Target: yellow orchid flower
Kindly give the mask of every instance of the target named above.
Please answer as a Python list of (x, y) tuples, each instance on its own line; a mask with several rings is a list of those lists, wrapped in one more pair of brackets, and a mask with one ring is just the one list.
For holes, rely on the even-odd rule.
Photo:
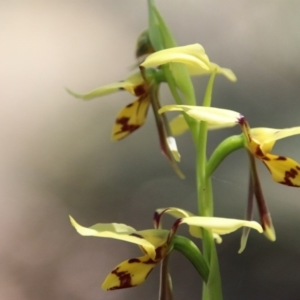
[(128, 105), (119, 112), (112, 130), (112, 140), (117, 141), (126, 137), (139, 128), (145, 123), (150, 104), (152, 106), (158, 131), (161, 149), (170, 162), (174, 170), (180, 178), (184, 178), (184, 176), (177, 165), (180, 160), (180, 155), (178, 151), (175, 139), (172, 137), (167, 119), (156, 112), (160, 109), (160, 104), (158, 98), (158, 84), (156, 84), (154, 79), (151, 83), (144, 80), (143, 76), (139, 72), (130, 76), (123, 81), (110, 84), (93, 90), (85, 94), (79, 94), (67, 89), (68, 93), (77, 98), (88, 100), (110, 94), (121, 90), (125, 90), (138, 98)]
[[(256, 167), (255, 158), (263, 162), (270, 172), (273, 180), (279, 183), (290, 186), (299, 187), (300, 185), (300, 174), (299, 176), (300, 167), (299, 163), (287, 157), (271, 154), (272, 149), (276, 141), (283, 138), (298, 134), (300, 133), (300, 127), (296, 127), (284, 129), (260, 128), (256, 128), (250, 129), (248, 122), (244, 118), (240, 118), (240, 123), (245, 139), (245, 146), (248, 150), (250, 161), (250, 171), (251, 169), (248, 198), (247, 219), (252, 219), (253, 203), (253, 195), (255, 195), (262, 225), (266, 237), (272, 241), (276, 241), (276, 236), (275, 231), (269, 211), (265, 200), (263, 194)], [(244, 249), (247, 239), (249, 233), (249, 229), (244, 229), (241, 241), (240, 253)]]
[(264, 163), (270, 172), (273, 180), (279, 183), (290, 186), (300, 187), (300, 164), (292, 159), (284, 156), (271, 154), (272, 149), (276, 141), (280, 139), (295, 135), (300, 134), (300, 127), (295, 127), (284, 129), (258, 128), (250, 129), (249, 124), (244, 120), (242, 118), (240, 123), (245, 137), (245, 143), (247, 148), (252, 155)]
[[(259, 232), (262, 232), (262, 228), (257, 222), (222, 218), (189, 216), (189, 213), (177, 208), (166, 209), (158, 210), (154, 219), (157, 229), (152, 229), (137, 231), (133, 228), (124, 224), (110, 223), (112, 224), (96, 224), (88, 228), (80, 225), (70, 216), (71, 223), (78, 233), (84, 236), (92, 236), (116, 239), (136, 244), (138, 245), (143, 253), (143, 256), (138, 257), (127, 260), (121, 263), (108, 275), (101, 287), (106, 290), (110, 290), (133, 287), (143, 283), (153, 268), (167, 256), (172, 250), (172, 240), (180, 224), (186, 224), (192, 227), (192, 233), (196, 227), (204, 229), (218, 235), (228, 234), (244, 226), (255, 229)], [(161, 229), (160, 220), (162, 215), (169, 210), (174, 216), (186, 216), (176, 220), (170, 231)], [(199, 237), (198, 232), (196, 235)]]
[[(150, 54), (140, 66), (146, 68), (159, 66), (168, 63), (180, 63), (185, 64), (187, 68), (190, 75), (199, 75), (210, 74), (215, 71), (217, 74), (221, 74), (228, 78), (229, 80), (233, 81), (237, 81), (235, 74), (229, 69), (221, 67), (214, 63), (210, 62), (208, 57), (205, 52), (204, 48), (199, 44), (194, 44), (190, 45), (170, 48), (158, 51), (152, 54)], [(171, 69), (172, 69), (172, 64), (170, 65)]]

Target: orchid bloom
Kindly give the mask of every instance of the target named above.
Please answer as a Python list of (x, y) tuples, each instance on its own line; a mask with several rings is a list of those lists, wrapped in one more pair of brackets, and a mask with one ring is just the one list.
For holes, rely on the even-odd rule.
[[(240, 122), (244, 136), (245, 142), (245, 146), (249, 153), (251, 174), (250, 173), (249, 193), (248, 198), (247, 219), (252, 219), (253, 203), (253, 195), (255, 194), (260, 215), (261, 223), (264, 229), (265, 235), (272, 241), (276, 240), (275, 232), (270, 214), (268, 210), (266, 202), (263, 195), (261, 186), (256, 167), (255, 158), (263, 162), (270, 172), (274, 181), (285, 185), (299, 187), (300, 185), (300, 174), (299, 176), (300, 167), (299, 163), (287, 157), (275, 155), (270, 153), (276, 141), (280, 139), (300, 133), (300, 127), (296, 127), (285, 129), (257, 128), (250, 129), (249, 125), (245, 119), (241, 117)], [(240, 251), (244, 250), (249, 232), (249, 230), (244, 228), (241, 243), (241, 247)]]
[[(250, 221), (211, 217), (204, 217), (190, 216), (190, 213), (177, 208), (158, 209), (154, 217), (155, 229), (137, 231), (133, 228), (124, 224), (110, 223), (112, 224), (96, 224), (88, 228), (80, 225), (70, 216), (71, 223), (80, 235), (87, 236), (92, 236), (116, 239), (136, 244), (138, 245), (143, 253), (141, 257), (132, 258), (121, 263), (115, 267), (105, 280), (102, 286), (103, 290), (111, 290), (132, 287), (142, 284), (155, 266), (170, 254), (173, 248), (173, 243), (174, 236), (180, 224), (186, 224), (191, 227), (191, 231), (195, 236), (200, 237), (201, 231), (196, 229), (202, 228), (209, 231), (215, 235), (221, 235), (230, 233), (244, 226), (255, 229), (261, 233), (263, 228), (255, 221)], [(170, 213), (177, 217), (184, 216), (181, 218), (177, 219), (170, 230), (161, 229), (161, 217), (165, 212)]]
[(116, 92), (121, 90), (125, 90), (138, 98), (135, 101), (129, 104), (119, 112), (112, 131), (112, 140), (116, 141), (124, 138), (139, 128), (145, 123), (150, 104), (152, 106), (158, 130), (161, 149), (170, 162), (174, 170), (178, 175), (179, 177), (184, 178), (184, 176), (177, 165), (180, 160), (180, 155), (178, 151), (175, 139), (171, 135), (168, 122), (166, 118), (158, 115), (157, 111), (160, 109), (160, 105), (158, 97), (158, 85), (153, 79), (151, 82), (145, 81), (141, 73), (138, 72), (130, 76), (123, 81), (110, 84), (93, 90), (85, 94), (78, 94), (71, 91), (67, 90), (72, 96), (85, 100), (89, 100)]

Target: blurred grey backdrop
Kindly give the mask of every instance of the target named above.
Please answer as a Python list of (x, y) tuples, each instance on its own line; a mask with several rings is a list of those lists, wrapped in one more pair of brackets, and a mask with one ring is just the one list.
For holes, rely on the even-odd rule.
[[(110, 142), (111, 129), (118, 111), (133, 99), (128, 93), (119, 93), (85, 103), (68, 95), (63, 87), (81, 92), (125, 78), (134, 61), (134, 50), (137, 36), (147, 25), (147, 12), (146, 1), (128, 0), (95, 1), (63, 0), (56, 1), (0, 0), (0, 92), (1, 98), (0, 123), (1, 150), (0, 275), (0, 300), (33, 300), (158, 299), (158, 270), (153, 271), (144, 285), (123, 291), (105, 292), (99, 288), (106, 275), (121, 261), (140, 254), (136, 246), (116, 241), (79, 236), (69, 224), (68, 214), (86, 226), (99, 222), (123, 222), (139, 229), (152, 228), (152, 212), (158, 207), (178, 206), (195, 211), (194, 152), (189, 134), (177, 138), (182, 158), (181, 168), (188, 177), (180, 182), (160, 153), (152, 111), (145, 126), (121, 142)], [(296, 0), (251, 1), (157, 0), (157, 6), (165, 18), (180, 45), (198, 42), (203, 45), (212, 61), (233, 69), (239, 79), (235, 85), (219, 76), (216, 81), (213, 99), (214, 105), (234, 109), (246, 115), (251, 125), (282, 128), (299, 125), (300, 77), (300, 2)], [(297, 299), (300, 292), (300, 219), (300, 190), (275, 184), (264, 167), (260, 166), (262, 184), (277, 232), (277, 240), (274, 244), (252, 231), (245, 253), (238, 255), (240, 232), (224, 237), (223, 243), (218, 246), (223, 282), (225, 299)], [(215, 201), (216, 216), (243, 218), (246, 202), (248, 175), (246, 154), (241, 151), (229, 157), (214, 175)], [(176, 299), (198, 299), (201, 285), (195, 271), (179, 254), (174, 254), (171, 263)], [(273, 153), (287, 155), (299, 161), (300, 136), (278, 142)], [(227, 135), (239, 129), (211, 132), (210, 139), (210, 150)], [(207, 78), (195, 78), (197, 94), (200, 100)], [(164, 87), (161, 92), (163, 104), (171, 101), (168, 91)]]

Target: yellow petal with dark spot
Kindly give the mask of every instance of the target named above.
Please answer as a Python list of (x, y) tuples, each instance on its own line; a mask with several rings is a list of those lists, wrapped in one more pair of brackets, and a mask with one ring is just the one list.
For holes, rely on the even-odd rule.
[(150, 97), (141, 97), (128, 105), (120, 111), (116, 119), (115, 123), (113, 127), (112, 136), (112, 140), (116, 141), (117, 140), (121, 140), (140, 127), (145, 123), (150, 103)]
[(139, 257), (124, 261), (115, 268), (106, 278), (102, 285), (102, 289), (107, 290), (112, 290), (133, 287), (142, 284), (146, 279), (149, 274), (155, 266), (156, 264), (148, 255), (144, 255), (146, 256)]
[(260, 158), (263, 162), (268, 168), (274, 180), (279, 183), (290, 186), (295, 186), (300, 187), (300, 167), (299, 163), (289, 158), (283, 156), (279, 156), (270, 154), (266, 154), (264, 158)]

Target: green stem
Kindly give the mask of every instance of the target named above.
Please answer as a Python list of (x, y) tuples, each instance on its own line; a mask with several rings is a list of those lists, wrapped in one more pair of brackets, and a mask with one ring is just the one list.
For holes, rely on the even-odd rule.
[[(207, 173), (207, 157), (206, 153), (207, 145), (207, 139), (208, 131), (206, 122), (201, 122), (199, 126), (197, 143), (196, 172), (198, 203), (199, 216), (213, 216), (213, 201), (211, 180)], [(222, 291), (217, 254), (215, 246), (215, 242), (211, 233), (203, 229), (203, 254), (209, 266), (210, 273), (207, 284), (203, 283), (203, 300), (222, 300)], [(215, 76), (214, 72), (209, 79), (203, 103), (203, 106), (210, 106), (211, 104), (212, 89)]]
[(244, 147), (244, 139), (243, 135), (235, 135), (237, 136), (232, 136), (228, 138), (227, 138), (220, 143), (214, 151), (209, 160), (206, 166), (206, 173), (209, 178), (217, 168), (226, 157), (231, 153), (239, 149)]
[(204, 282), (208, 282), (209, 270), (207, 263), (199, 249), (194, 243), (194, 242), (187, 238), (182, 236), (176, 235), (173, 238), (173, 242), (174, 250), (178, 251), (182, 254), (190, 261), (204, 281)]

